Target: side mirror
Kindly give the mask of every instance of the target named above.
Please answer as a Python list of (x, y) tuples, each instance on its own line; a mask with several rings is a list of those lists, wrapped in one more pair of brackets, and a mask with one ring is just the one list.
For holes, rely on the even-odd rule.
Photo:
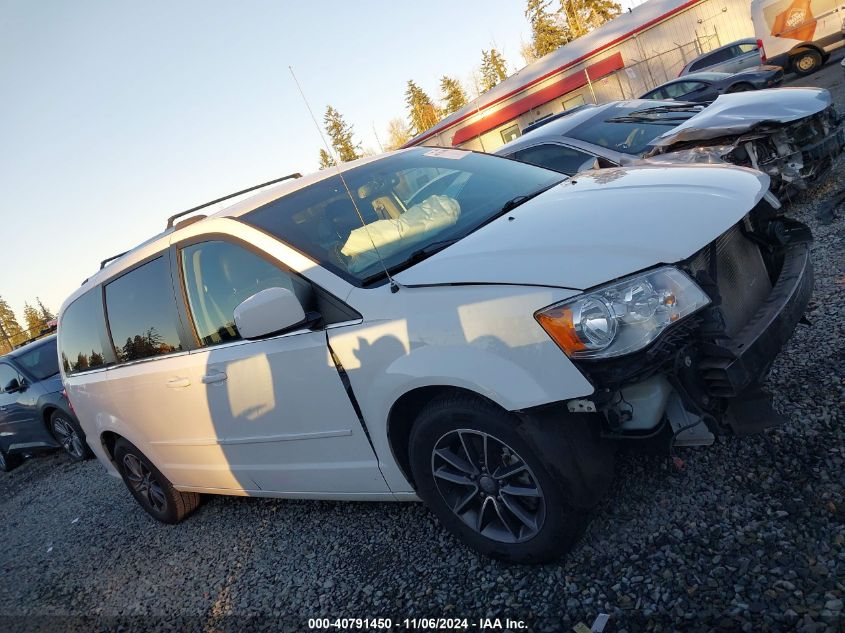
[(598, 158), (594, 157), (590, 157), (578, 168), (578, 172), (600, 169)]
[(14, 393), (19, 392), (23, 390), (23, 385), (19, 382), (17, 378), (14, 378), (5, 385), (4, 390), (7, 393)]
[(261, 291), (249, 297), (235, 307), (234, 314), (235, 324), (241, 336), (246, 339), (254, 339), (281, 333), (306, 322), (306, 315), (297, 297), (288, 289), (273, 287)]

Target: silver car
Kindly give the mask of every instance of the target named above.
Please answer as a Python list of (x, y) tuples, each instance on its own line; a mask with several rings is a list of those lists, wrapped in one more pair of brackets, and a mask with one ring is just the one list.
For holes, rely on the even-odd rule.
[(710, 72), (718, 72), (735, 73), (748, 68), (759, 66), (763, 63), (757, 41), (753, 38), (736, 41), (720, 47), (703, 54), (689, 62), (682, 70), (678, 76), (705, 71)]

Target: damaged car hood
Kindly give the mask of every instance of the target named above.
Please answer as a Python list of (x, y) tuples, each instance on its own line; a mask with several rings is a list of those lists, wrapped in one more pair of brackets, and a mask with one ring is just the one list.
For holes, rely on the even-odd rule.
[(832, 104), (830, 93), (826, 89), (816, 88), (779, 88), (720, 95), (713, 103), (691, 118), (654, 140), (651, 144), (659, 151), (681, 142), (697, 141), (747, 133), (762, 123), (776, 123), (787, 124), (822, 111)]
[(590, 171), (565, 181), (394, 277), (402, 285), (487, 284), (543, 285), (583, 290), (662, 263), (673, 263), (688, 258), (732, 226), (754, 207), (768, 190), (769, 177), (753, 170), (735, 167), (689, 166), (658, 166), (654, 165)]

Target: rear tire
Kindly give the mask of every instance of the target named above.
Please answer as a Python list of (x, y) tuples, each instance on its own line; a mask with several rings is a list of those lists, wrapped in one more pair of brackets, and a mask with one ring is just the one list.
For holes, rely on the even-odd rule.
[(197, 493), (178, 491), (156, 467), (132, 444), (121, 437), (115, 442), (114, 457), (123, 480), (130, 492), (145, 511), (158, 521), (169, 524), (179, 523), (199, 506), (201, 498)]
[(818, 51), (811, 49), (806, 49), (797, 53), (791, 57), (791, 67), (798, 75), (803, 76), (809, 75), (816, 71), (822, 66), (823, 62), (822, 56)]
[(67, 454), (75, 461), (82, 461), (94, 457), (93, 453), (87, 443), (85, 434), (77, 420), (60, 410), (55, 410), (50, 417), (50, 430), (52, 434), (62, 447)]
[(466, 544), (483, 554), (508, 562), (533, 564), (557, 559), (571, 548), (583, 531), (588, 521), (588, 511), (573, 506), (558, 479), (554, 477), (523, 435), (519, 419), (483, 398), (465, 394), (440, 397), (428, 404), (420, 413), (414, 425), (409, 442), (410, 466), (419, 495), (446, 528)]
[(18, 454), (9, 454), (1, 448), (0, 450), (0, 471), (5, 472), (9, 472), (19, 466), (23, 462), (23, 457)]

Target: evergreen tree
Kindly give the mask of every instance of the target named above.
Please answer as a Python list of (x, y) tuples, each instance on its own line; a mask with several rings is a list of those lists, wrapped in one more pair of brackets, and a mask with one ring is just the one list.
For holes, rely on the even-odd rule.
[(324, 169), (328, 167), (333, 166), (335, 162), (331, 155), (324, 149), (319, 149), (319, 169)]
[(6, 352), (10, 351), (18, 344), (26, 340), (23, 330), (19, 324), (12, 309), (4, 299), (0, 296), (0, 347)]
[(42, 316), (38, 309), (25, 302), (24, 311), (24, 318), (26, 325), (28, 337), (32, 337), (38, 334), (47, 327), (47, 321)]
[(567, 43), (571, 39), (565, 27), (561, 26), (560, 17), (548, 9), (552, 0), (527, 0), (525, 14), (531, 28), (532, 38), (531, 45), (535, 58), (540, 58)]
[(444, 75), (440, 81), (443, 104), (443, 111), (444, 115), (451, 114), (467, 104), (467, 99), (466, 93), (458, 80)]
[(560, 0), (560, 12), (566, 20), (568, 34), (570, 40), (584, 35), (607, 22), (620, 14), (622, 10), (620, 5), (612, 0)]
[(502, 55), (495, 49), (488, 51), (482, 51), (482, 62), (480, 70), (483, 91), (487, 91), (502, 81), (507, 78), (506, 64)]
[(43, 304), (39, 297), (36, 297), (37, 308), (41, 317), (45, 323), (50, 321), (56, 318), (54, 314)]
[(431, 99), (413, 80), (409, 80), (407, 85), (405, 101), (409, 111), (409, 126), (413, 134), (419, 134), (427, 130), (435, 125), (439, 119), (439, 114)]
[(412, 138), (412, 133), (407, 123), (402, 118), (394, 118), (389, 121), (388, 126), (388, 137), (386, 149), (391, 150), (395, 150), (400, 148)]
[(332, 146), (341, 163), (354, 160), (361, 157), (359, 149), (359, 144), (354, 143), (352, 126), (348, 125), (343, 119), (339, 112), (331, 106), (328, 106), (324, 117), (324, 125)]

